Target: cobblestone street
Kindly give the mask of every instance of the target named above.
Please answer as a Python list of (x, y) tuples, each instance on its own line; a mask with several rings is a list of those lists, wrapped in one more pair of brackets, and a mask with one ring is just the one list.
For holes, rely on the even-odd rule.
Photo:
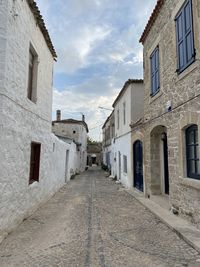
[(118, 185), (104, 177), (104, 173), (97, 168), (93, 168), (83, 174), (78, 176), (67, 185), (62, 188), (59, 192), (33, 215), (22, 223), (16, 230), (7, 237), (0, 246), (0, 267), (52, 267), (81, 266), (85, 267), (94, 266), (106, 267), (125, 266), (133, 267), (186, 266), (200, 266), (199, 260), (200, 256), (195, 250), (188, 245), (151, 213)]

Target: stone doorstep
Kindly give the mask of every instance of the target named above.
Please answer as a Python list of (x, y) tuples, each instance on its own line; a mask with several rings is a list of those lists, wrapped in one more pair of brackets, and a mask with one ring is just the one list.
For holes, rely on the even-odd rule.
[(143, 194), (135, 190), (129, 189), (125, 191), (131, 195), (145, 207), (151, 211), (153, 213), (165, 224), (171, 229), (178, 234), (179, 237), (181, 238), (196, 250), (200, 253), (200, 230), (199, 230), (193, 225), (189, 222), (183, 219), (178, 216), (173, 214), (168, 210), (162, 207), (158, 204), (150, 199), (144, 197)]

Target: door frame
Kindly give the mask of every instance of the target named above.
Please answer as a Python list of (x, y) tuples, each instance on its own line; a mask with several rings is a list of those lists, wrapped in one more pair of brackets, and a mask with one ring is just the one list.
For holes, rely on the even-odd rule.
[[(133, 144), (133, 187), (141, 191), (142, 192), (144, 192), (144, 178), (143, 161), (143, 143), (140, 139), (136, 140)], [(142, 181), (138, 187), (136, 183), (137, 182), (136, 179), (137, 179), (136, 176), (137, 176), (136, 171), (136, 145), (139, 143), (141, 146), (141, 166), (142, 164), (141, 168), (142, 172), (141, 177), (142, 175)]]

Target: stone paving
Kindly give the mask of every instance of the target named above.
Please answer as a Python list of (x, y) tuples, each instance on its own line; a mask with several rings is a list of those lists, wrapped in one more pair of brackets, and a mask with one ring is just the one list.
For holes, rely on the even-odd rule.
[(3, 242), (0, 246), (0, 267), (72, 267), (76, 266), (85, 267), (119, 267), (123, 266), (132, 267), (168, 267), (172, 266), (179, 267), (183, 266), (194, 267), (200, 266), (200, 255), (180, 238), (149, 211), (119, 186), (112, 181), (104, 177), (104, 173), (97, 168), (93, 168), (83, 174), (78, 176), (67, 185), (62, 188), (58, 193), (34, 214), (26, 220), (12, 233)]

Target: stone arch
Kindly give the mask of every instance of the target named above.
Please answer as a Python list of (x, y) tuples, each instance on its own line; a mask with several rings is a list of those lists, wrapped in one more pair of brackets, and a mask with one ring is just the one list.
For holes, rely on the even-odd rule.
[(164, 194), (168, 194), (169, 192), (169, 180), (168, 163), (167, 142), (167, 129), (165, 126), (161, 125), (157, 125), (151, 130), (150, 135), (150, 181), (151, 193), (154, 195)]

